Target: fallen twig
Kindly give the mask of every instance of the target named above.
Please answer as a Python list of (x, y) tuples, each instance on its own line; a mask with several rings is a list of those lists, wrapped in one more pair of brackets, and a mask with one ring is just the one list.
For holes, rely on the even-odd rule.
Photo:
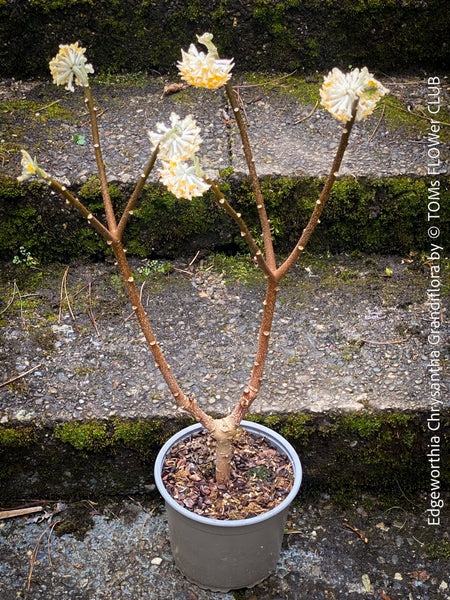
[(401, 343), (408, 341), (408, 338), (403, 338), (405, 339), (386, 341), (378, 341), (362, 339), (360, 341), (364, 343), (382, 345), (398, 344)]
[(88, 288), (88, 307), (86, 311), (93, 325), (98, 337), (101, 337), (98, 328), (94, 315), (92, 307), (92, 298), (91, 289), (92, 285), (89, 281)]
[(188, 266), (191, 267), (198, 257), (200, 253), (200, 250), (198, 250), (193, 259), (190, 261)]
[(297, 69), (292, 72), (288, 74), (257, 84), (241, 84), (237, 87), (245, 88), (256, 87), (258, 87), (266, 85), (280, 81), (289, 77), (293, 75), (297, 72)]
[(368, 543), (368, 538), (360, 531), (356, 528), (344, 522), (343, 525), (345, 527), (349, 529), (355, 533), (366, 543)]
[[(31, 583), (31, 579), (38, 553), (41, 540), (45, 533), (50, 529), (49, 537), (51, 534), (56, 524), (62, 522), (59, 519), (50, 525), (43, 531), (39, 537), (34, 549), (30, 558), (30, 567), (27, 586), (27, 591), (30, 591)], [(50, 541), (50, 536), (49, 538)]]
[(42, 363), (39, 363), (39, 364), (35, 366), (27, 371), (8, 380), (4, 382), (0, 383), (0, 387), (3, 387), (27, 375), (42, 366)]
[(76, 320), (72, 310), (67, 290), (67, 278), (69, 267), (67, 267), (64, 273), (61, 284), (60, 299), (58, 321), (59, 325), (61, 322), (62, 314), (63, 294), (66, 301), (67, 301), (68, 309), (73, 320)]
[(61, 102), (64, 99), (62, 98), (59, 99), (54, 101), (49, 104), (42, 107), (38, 109), (39, 111), (44, 110), (52, 106), (57, 103)]
[[(103, 116), (105, 113), (107, 109), (106, 109), (99, 111), (97, 114), (97, 118)], [(86, 126), (87, 125), (91, 123), (91, 119), (88, 119), (88, 120), (81, 124), (80, 127)]]
[(93, 283), (99, 279), (107, 274), (108, 274), (109, 271), (105, 271), (96, 277), (92, 279), (75, 293), (73, 296), (73, 298), (74, 298), (87, 288)]
[(246, 110), (244, 101), (243, 100), (240, 94), (239, 86), (237, 86), (235, 91), (238, 99), (238, 101), (243, 111), (247, 126), (250, 126), (250, 124)]
[(58, 521), (53, 522), (50, 528), (50, 531), (48, 536), (47, 549), (49, 561), (50, 566), (53, 567), (53, 565), (51, 557), (51, 546), (50, 548), (51, 537), (54, 529), (57, 524), (61, 522), (61, 520), (56, 520)]
[(5, 511), (0, 511), (0, 520), (9, 518), (31, 514), (42, 511), (44, 507), (40, 506), (32, 507), (18, 509), (14, 509)]
[(296, 125), (302, 122), (303, 122), (312, 116), (316, 110), (319, 104), (319, 100), (317, 100), (313, 108), (310, 112), (309, 114), (302, 118), (291, 123), (289, 124), (292, 125)]
[(16, 293), (17, 292), (19, 293), (19, 297), (21, 297), (20, 294), (20, 292), (17, 286), (16, 282), (14, 282), (13, 290), (13, 294), (11, 299), (8, 303), (6, 307), (1, 311), (0, 310), (0, 315), (4, 313), (11, 305), (14, 301)]
[[(405, 109), (390, 103), (388, 101), (384, 101), (384, 106), (390, 106), (390, 107), (401, 111), (416, 117), (424, 119), (428, 121), (435, 120), (431, 117), (430, 117)], [(450, 123), (447, 123), (442, 121), (438, 121), (438, 124), (444, 126), (450, 127)]]
[(144, 530), (148, 520), (150, 518), (150, 514), (146, 514), (142, 527), (141, 532), (139, 539), (139, 547), (141, 551), (143, 550), (143, 546), (144, 542), (143, 540)]

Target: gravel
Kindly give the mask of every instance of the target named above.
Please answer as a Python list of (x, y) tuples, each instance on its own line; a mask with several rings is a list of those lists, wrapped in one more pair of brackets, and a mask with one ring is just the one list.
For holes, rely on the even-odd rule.
[[(450, 598), (448, 560), (436, 553), (448, 540), (448, 530), (426, 526), (426, 516), (420, 510), (380, 505), (371, 497), (346, 509), (334, 507), (324, 495), (313, 503), (299, 502), (292, 507), (287, 523), (281, 556), (275, 572), (254, 588), (241, 591), (239, 598), (249, 600), (359, 600), (363, 598), (381, 598), (385, 600), (446, 600)], [(232, 600), (237, 597), (232, 592), (225, 594), (206, 591), (187, 581), (175, 566), (171, 555), (165, 512), (159, 505), (133, 499), (110, 502), (101, 509), (87, 501), (83, 503), (85, 514), (90, 514), (91, 526), (84, 535), (66, 534), (60, 537), (50, 532), (52, 522), (65, 519), (64, 511), (38, 522), (40, 515), (26, 519), (18, 518), (0, 522), (0, 594), (3, 600), (31, 599), (36, 600), (164, 600)], [(26, 592), (32, 554), (40, 538), (29, 593)]]

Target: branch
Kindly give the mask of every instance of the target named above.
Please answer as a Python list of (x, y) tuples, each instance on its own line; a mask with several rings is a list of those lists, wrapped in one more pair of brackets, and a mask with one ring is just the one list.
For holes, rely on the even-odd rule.
[(219, 206), (223, 208), (233, 219), (238, 225), (241, 235), (246, 241), (257, 261), (259, 266), (267, 278), (274, 280), (274, 273), (268, 266), (264, 258), (260, 249), (251, 234), (245, 222), (242, 218), (241, 213), (236, 212), (226, 199), (221, 191), (215, 183), (210, 180), (206, 180), (209, 185), (216, 196), (217, 197)]
[(78, 211), (99, 234), (106, 239), (109, 244), (112, 242), (112, 236), (109, 230), (89, 211), (87, 207), (68, 191), (66, 187), (62, 185), (52, 177), (49, 176), (46, 180), (53, 189), (62, 197), (78, 210)]
[(159, 143), (151, 155), (151, 156), (129, 200), (118, 225), (117, 230), (117, 235), (120, 240), (122, 236), (124, 229), (133, 210), (138, 200), (146, 181), (148, 178), (154, 166), (159, 149)]
[(88, 107), (91, 119), (91, 126), (95, 156), (100, 180), (101, 191), (104, 202), (105, 212), (109, 230), (114, 233), (117, 227), (116, 220), (113, 209), (107, 181), (106, 172), (101, 149), (98, 127), (97, 116), (97, 107), (95, 106), (91, 91), (89, 86), (84, 87), (85, 95), (85, 101)]
[(317, 225), (320, 221), (320, 217), (330, 194), (333, 185), (339, 173), (340, 168), (345, 151), (348, 145), (350, 134), (355, 121), (358, 103), (357, 99), (352, 106), (352, 117), (345, 125), (337, 151), (330, 171), (318, 200), (308, 223), (294, 249), (286, 260), (276, 271), (275, 275), (278, 281), (287, 273), (298, 260)]
[(117, 262), (117, 266), (124, 282), (131, 305), (155, 361), (155, 366), (159, 369), (165, 380), (173, 396), (176, 403), (196, 420), (209, 430), (213, 429), (214, 419), (208, 415), (198, 406), (197, 402), (193, 397), (189, 397), (184, 394), (172, 372), (158, 343), (149, 321), (147, 314), (143, 305), (127, 260), (125, 251), (121, 242), (118, 238), (111, 243)]
[(251, 405), (257, 396), (263, 379), (263, 374), (269, 346), (269, 342), (274, 313), (277, 294), (279, 290), (278, 283), (268, 279), (266, 297), (264, 301), (264, 307), (259, 334), (257, 350), (255, 359), (249, 383), (242, 394), (230, 417), (235, 426), (237, 427), (248, 411)]
[(270, 227), (270, 222), (267, 215), (257, 173), (245, 124), (232, 85), (229, 80), (226, 85), (226, 92), (234, 113), (241, 137), (242, 145), (250, 176), (251, 183), (256, 202), (257, 207), (262, 229), (266, 260), (270, 269), (276, 269), (276, 264)]

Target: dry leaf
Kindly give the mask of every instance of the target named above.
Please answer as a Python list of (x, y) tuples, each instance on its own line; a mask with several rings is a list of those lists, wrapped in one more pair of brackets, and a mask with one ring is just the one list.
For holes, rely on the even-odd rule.
[(164, 86), (162, 97), (176, 93), (186, 88), (187, 87), (185, 84), (181, 83), (173, 83), (166, 86)]
[(386, 523), (382, 522), (381, 522), (377, 524), (374, 526), (386, 532), (389, 531), (390, 527), (384, 524)]
[(417, 580), (421, 582), (424, 582), (428, 580), (431, 576), (427, 571), (423, 570), (413, 571), (407, 574), (412, 578)]

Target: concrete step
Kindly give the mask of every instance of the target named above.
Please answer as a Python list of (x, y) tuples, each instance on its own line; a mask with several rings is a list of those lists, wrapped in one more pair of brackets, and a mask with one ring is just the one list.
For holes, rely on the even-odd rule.
[(288, 517), (281, 555), (275, 572), (254, 588), (222, 594), (203, 590), (187, 581), (175, 566), (170, 549), (165, 511), (159, 505), (137, 497), (96, 503), (89, 500), (68, 505), (44, 504), (45, 510), (32, 515), (26, 520), (19, 518), (2, 521), (0, 558), (1, 590), (3, 600), (13, 600), (25, 594), (30, 573), (29, 593), (34, 600), (62, 600), (106, 597), (110, 600), (140, 599), (237, 600), (355, 599), (370, 597), (382, 597), (394, 600), (419, 598), (425, 600), (449, 600), (448, 551), (448, 531), (445, 526), (430, 526), (423, 512), (426, 504), (400, 506), (404, 499), (400, 494), (395, 506), (368, 496), (346, 508), (335, 506), (326, 496), (310, 501), (302, 500), (293, 506)]
[[(369, 256), (351, 259), (345, 255), (319, 259), (308, 256), (281, 287), (263, 387), (251, 410), (254, 417), (279, 430), (294, 443), (306, 464), (306, 487), (318, 489), (349, 489), (355, 480), (362, 489), (378, 486), (388, 471), (412, 491), (428, 486), (430, 466), (425, 448), (434, 441), (442, 459), (442, 477), (446, 479), (444, 431), (450, 417), (446, 398), (447, 382), (445, 373), (447, 324), (444, 298), (440, 310), (431, 312), (427, 297), (428, 277), (423, 265), (392, 257)], [(3, 493), (10, 498), (97, 495), (148, 491), (153, 486), (150, 465), (157, 450), (170, 433), (187, 421), (174, 404), (133, 318), (113, 267), (83, 265), (69, 268), (61, 305), (60, 293), (63, 270), (60, 266), (31, 289), (16, 280), (21, 292), (3, 312), (3, 357), (1, 397), (1, 437), (4, 456)], [(178, 262), (172, 275), (141, 276), (142, 294), (157, 336), (185, 393), (194, 394), (200, 404), (213, 414), (226, 414), (246, 385), (253, 359), (264, 290), (253, 262), (237, 261), (189, 269), (187, 262)], [(4, 301), (15, 289), (9, 284), (3, 286)], [(389, 477), (383, 485), (392, 486)]]
[[(108, 177), (112, 181), (131, 183), (138, 179), (151, 149), (147, 132), (155, 129), (158, 122), (169, 123), (169, 115), (173, 110), (182, 116), (193, 114), (202, 129), (203, 144), (199, 156), (203, 168), (216, 175), (218, 169), (233, 168), (236, 174), (247, 174), (234, 120), (228, 112), (223, 90), (212, 91), (189, 88), (172, 95), (163, 95), (164, 86), (174, 81), (166, 78), (140, 79), (140, 85), (93, 84), (93, 92), (99, 106), (99, 125)], [(315, 106), (323, 77), (306, 78), (279, 75), (272, 78), (250, 76), (238, 78), (236, 84), (249, 127), (249, 134), (254, 150), (256, 166), (260, 176), (304, 176), (321, 177), (328, 173), (339, 141), (341, 126), (321, 106)], [(1, 136), (10, 147), (0, 167), (0, 172), (12, 176), (22, 172), (13, 152), (22, 147), (38, 159), (41, 166), (56, 177), (72, 184), (85, 181), (95, 170), (89, 122), (80, 91), (72, 93), (42, 81), (2, 81), (0, 87), (5, 125)], [(426, 136), (430, 125), (422, 116), (430, 116), (425, 109), (430, 98), (426, 79), (390, 77), (381, 81), (392, 93), (381, 103), (386, 106), (355, 127), (340, 175), (379, 177), (402, 175), (427, 175), (427, 153)], [(440, 119), (445, 121), (447, 86), (443, 78)], [(440, 171), (445, 174), (448, 164), (448, 151), (442, 150)], [(440, 141), (445, 145), (446, 140), (443, 129)]]

